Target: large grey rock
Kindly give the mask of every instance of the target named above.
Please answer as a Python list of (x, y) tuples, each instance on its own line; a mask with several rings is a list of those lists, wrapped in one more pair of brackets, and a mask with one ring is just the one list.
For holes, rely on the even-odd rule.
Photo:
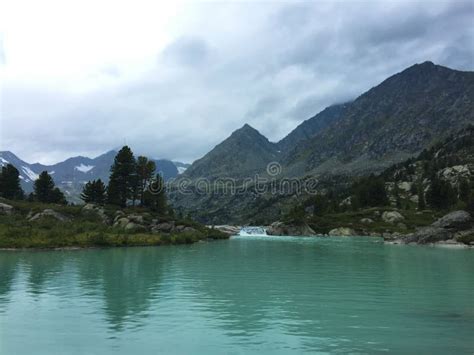
[(220, 225), (210, 226), (206, 226), (211, 229), (215, 229), (220, 231), (230, 236), (237, 235), (238, 235), (241, 229), (241, 227), (240, 226), (224, 225)]
[(13, 206), (4, 203), (0, 203), (0, 214), (3, 214), (8, 215), (12, 214), (13, 208)]
[(294, 224), (290, 224), (281, 222), (274, 222), (266, 229), (267, 235), (286, 236), (312, 236), (316, 235), (315, 231), (305, 223)]
[(140, 232), (146, 232), (147, 230), (146, 226), (132, 222), (130, 222), (125, 226), (125, 230), (129, 231)]
[(183, 232), (188, 233), (195, 233), (199, 232), (197, 230), (193, 228), (188, 226), (189, 227), (185, 227), (183, 230)]
[(115, 227), (120, 227), (125, 228), (130, 222), (131, 221), (127, 218), (125, 217), (121, 217), (113, 223)]
[(144, 218), (144, 216), (136, 214), (132, 214), (127, 216), (127, 218), (131, 221), (136, 223), (141, 224), (145, 223)]
[(362, 218), (360, 221), (361, 223), (366, 224), (371, 224), (375, 222), (370, 218)]
[(445, 228), (449, 229), (454, 228), (458, 230), (461, 230), (471, 225), (472, 220), (471, 216), (468, 212), (461, 210), (457, 211), (454, 211), (442, 217), (433, 223), (432, 226), (435, 227)]
[(396, 223), (401, 221), (405, 219), (404, 218), (399, 212), (395, 211), (385, 211), (382, 215), (382, 219), (384, 222), (391, 223)]
[(87, 211), (91, 211), (97, 208), (98, 207), (94, 204), (92, 203), (89, 203), (85, 204), (82, 208), (82, 210)]
[(356, 231), (351, 228), (343, 227), (338, 227), (340, 228), (336, 228), (329, 231), (328, 235), (331, 236), (353, 236), (357, 235)]
[(158, 224), (157, 225), (153, 227), (155, 231), (159, 232), (170, 233), (174, 228), (174, 223), (171, 223), (166, 222)]
[[(423, 244), (443, 242), (449, 240), (453, 240), (455, 241), (465, 235), (469, 234), (472, 227), (472, 219), (469, 213), (465, 211), (454, 211), (440, 218), (429, 226), (421, 228), (415, 232), (399, 238), (399, 241), (403, 243), (412, 243)], [(385, 241), (387, 240), (384, 236)]]
[(416, 232), (407, 236), (405, 239), (405, 243), (415, 243), (422, 244), (433, 243), (445, 240), (451, 239), (452, 233), (445, 229), (431, 226), (429, 226), (420, 229)]
[(66, 222), (70, 221), (70, 218), (62, 214), (51, 209), (46, 209), (41, 212), (35, 214), (31, 217), (27, 219), (30, 221), (35, 221), (40, 219), (44, 217), (51, 217), (61, 222)]

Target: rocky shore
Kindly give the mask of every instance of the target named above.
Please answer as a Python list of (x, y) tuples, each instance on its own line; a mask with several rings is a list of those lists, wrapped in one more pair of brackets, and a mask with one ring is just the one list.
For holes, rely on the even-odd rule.
[(385, 242), (395, 244), (432, 244), (447, 245), (474, 246), (474, 221), (472, 217), (468, 212), (460, 210), (452, 212), (440, 218), (429, 226), (420, 228), (416, 232), (404, 235), (399, 233), (384, 233), (382, 236)]

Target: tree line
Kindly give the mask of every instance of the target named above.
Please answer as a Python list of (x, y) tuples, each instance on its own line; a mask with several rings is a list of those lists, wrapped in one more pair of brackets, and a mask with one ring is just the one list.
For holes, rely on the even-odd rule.
[[(90, 181), (85, 184), (80, 197), (86, 203), (92, 203), (100, 205), (109, 204), (123, 208), (129, 205), (135, 206), (139, 205), (163, 213), (167, 213), (168, 209), (164, 182), (161, 175), (156, 172), (156, 163), (141, 155), (136, 160), (132, 151), (128, 146), (124, 146), (117, 154), (111, 167), (108, 186), (100, 179)], [(67, 204), (67, 200), (61, 190), (55, 186), (54, 181), (48, 171), (43, 171), (35, 181), (33, 191), (27, 198), (30, 201), (35, 201), (45, 203)], [(25, 199), (25, 194), (21, 187), (19, 171), (11, 164), (2, 167), (0, 174), (0, 197), (13, 200), (20, 200)]]
[(150, 160), (146, 157), (140, 155), (136, 160), (132, 151), (128, 146), (124, 146), (114, 158), (114, 162), (110, 170), (110, 176), (108, 186), (106, 186), (100, 179), (91, 181), (86, 184), (81, 195), (81, 199), (87, 203), (103, 204), (105, 203), (118, 206), (123, 208), (130, 204), (133, 206), (139, 205), (150, 209), (154, 211), (166, 212), (168, 208), (167, 205), (165, 189), (163, 178), (159, 173), (155, 173), (156, 169), (156, 165), (154, 161)]

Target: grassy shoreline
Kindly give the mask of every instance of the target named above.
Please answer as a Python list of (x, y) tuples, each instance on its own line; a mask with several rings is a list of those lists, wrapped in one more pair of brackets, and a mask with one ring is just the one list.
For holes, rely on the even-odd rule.
[[(49, 250), (69, 248), (101, 248), (105, 247), (152, 246), (190, 244), (201, 241), (224, 239), (229, 238), (226, 234), (206, 227), (191, 220), (176, 219), (170, 216), (158, 216), (147, 210), (134, 208), (121, 210), (108, 206), (102, 209), (104, 214), (102, 216), (95, 211), (86, 210), (81, 206), (65, 206), (18, 201), (0, 200), (0, 202), (5, 203), (13, 207), (13, 211), (8, 214), (0, 214), (0, 249), (4, 250), (11, 249), (26, 249)], [(114, 223), (114, 217), (120, 212), (125, 217), (133, 215), (143, 219), (143, 226), (136, 226), (143, 228), (127, 229)], [(150, 224), (152, 220), (156, 223), (172, 223), (187, 230), (164, 232), (151, 231)], [(62, 221), (50, 216), (44, 216), (35, 220), (31, 220), (32, 216), (46, 210), (52, 210), (64, 216), (66, 220)], [(110, 221), (108, 223), (104, 222), (104, 217)]]

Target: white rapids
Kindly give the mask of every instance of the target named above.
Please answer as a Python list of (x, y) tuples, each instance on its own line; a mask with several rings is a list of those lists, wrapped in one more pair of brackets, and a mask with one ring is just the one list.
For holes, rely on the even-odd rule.
[(248, 226), (246, 227), (242, 227), (239, 233), (239, 236), (267, 236), (266, 229), (262, 227)]

